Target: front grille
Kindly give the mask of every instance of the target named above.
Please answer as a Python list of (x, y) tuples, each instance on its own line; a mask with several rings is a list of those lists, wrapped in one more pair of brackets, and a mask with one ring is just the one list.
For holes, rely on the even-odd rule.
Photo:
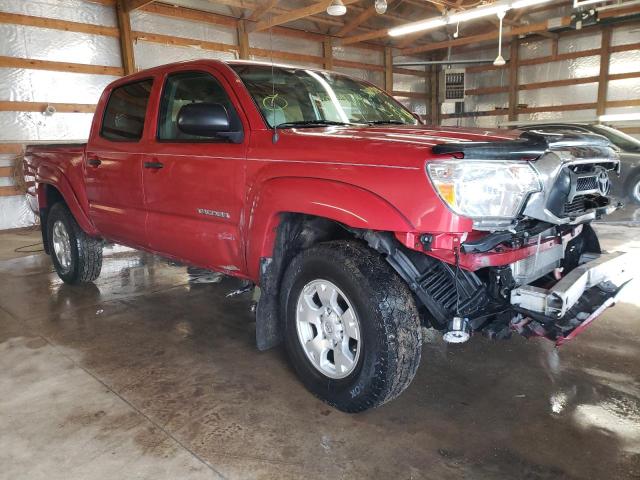
[(577, 180), (576, 191), (590, 191), (597, 190), (598, 186), (597, 180), (595, 176), (590, 177), (579, 177)]
[(577, 196), (570, 202), (565, 203), (564, 208), (564, 214), (567, 216), (576, 216), (580, 214), (585, 212), (588, 208), (587, 201), (587, 196)]

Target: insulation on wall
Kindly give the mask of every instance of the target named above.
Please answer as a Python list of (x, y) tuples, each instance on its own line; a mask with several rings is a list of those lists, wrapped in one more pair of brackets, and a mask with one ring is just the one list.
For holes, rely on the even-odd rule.
[[(121, 61), (118, 40), (115, 36), (98, 35), (6, 23), (0, 26), (0, 56), (113, 67), (121, 67)], [(92, 104), (96, 103), (104, 87), (117, 77), (110, 75), (65, 72), (20, 68), (0, 68), (0, 101)], [(0, 116), (0, 143), (24, 143), (36, 141), (83, 140), (87, 138), (92, 118), (92, 114), (80, 113), (56, 113), (48, 117), (40, 112), (1, 111)], [(114, 7), (78, 0), (36, 0), (32, 1), (12, 0), (0, 0), (0, 12), (64, 20), (110, 27), (117, 25)], [(23, 196), (0, 196), (0, 229), (21, 227), (33, 223), (34, 218)], [(1, 154), (0, 165), (6, 166), (14, 156)], [(6, 177), (1, 182), (13, 182)]]

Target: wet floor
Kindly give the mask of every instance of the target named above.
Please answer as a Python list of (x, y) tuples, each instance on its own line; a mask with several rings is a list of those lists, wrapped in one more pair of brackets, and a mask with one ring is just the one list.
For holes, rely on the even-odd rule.
[[(95, 284), (71, 287), (59, 282), (46, 255), (38, 254), (0, 261), (0, 479), (146, 478), (366, 479), (640, 479), (640, 298), (638, 286), (629, 286), (621, 304), (610, 310), (574, 342), (557, 350), (547, 341), (522, 339), (494, 342), (479, 337), (462, 346), (446, 346), (438, 336), (430, 335), (425, 343), (422, 364), (412, 385), (399, 399), (376, 410), (352, 416), (331, 409), (305, 391), (297, 381), (281, 348), (261, 353), (254, 348), (254, 326), (247, 296), (225, 298), (238, 285), (235, 281), (194, 271), (139, 252), (118, 248), (108, 250), (102, 275)], [(606, 246), (640, 252), (640, 229), (601, 227)], [(36, 232), (24, 238), (25, 245), (39, 240)], [(8, 246), (0, 233), (0, 251)]]

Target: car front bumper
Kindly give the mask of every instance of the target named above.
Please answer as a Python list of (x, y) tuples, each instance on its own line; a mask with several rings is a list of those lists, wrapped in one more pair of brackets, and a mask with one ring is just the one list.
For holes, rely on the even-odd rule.
[(615, 252), (606, 254), (593, 254), (585, 255), (586, 261), (570, 272), (549, 289), (545, 289), (528, 285), (514, 289), (511, 293), (511, 303), (514, 310), (520, 314), (517, 321), (512, 324), (513, 329), (526, 336), (545, 336), (560, 345), (574, 338), (595, 320), (605, 310), (614, 304), (619, 293), (632, 278), (631, 263), (629, 254)]

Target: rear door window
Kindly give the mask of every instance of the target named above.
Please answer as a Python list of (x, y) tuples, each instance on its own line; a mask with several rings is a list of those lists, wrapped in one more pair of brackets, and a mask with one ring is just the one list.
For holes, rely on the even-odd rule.
[(148, 102), (153, 82), (151, 78), (115, 88), (111, 93), (104, 114), (101, 132), (101, 136), (109, 140), (118, 141), (126, 141), (137, 142), (142, 136)]

